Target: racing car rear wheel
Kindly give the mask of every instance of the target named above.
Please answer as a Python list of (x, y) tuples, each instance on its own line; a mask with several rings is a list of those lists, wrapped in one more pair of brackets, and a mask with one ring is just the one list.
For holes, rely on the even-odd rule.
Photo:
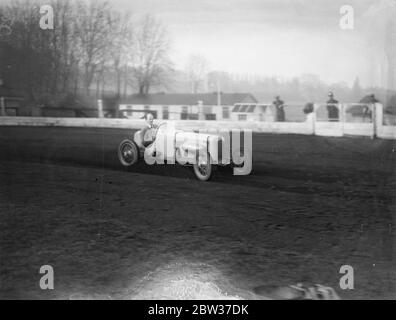
[(194, 164), (193, 167), (194, 173), (197, 179), (201, 181), (209, 181), (212, 175), (212, 170), (213, 168), (211, 163), (210, 162), (210, 158), (208, 153), (204, 159), (201, 159)]
[(120, 161), (123, 166), (130, 166), (136, 164), (138, 160), (139, 156), (139, 151), (138, 147), (135, 142), (127, 139), (121, 142), (118, 149), (118, 156)]

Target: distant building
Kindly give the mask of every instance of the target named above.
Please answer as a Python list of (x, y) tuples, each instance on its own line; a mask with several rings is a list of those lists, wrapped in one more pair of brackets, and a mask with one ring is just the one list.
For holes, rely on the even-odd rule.
[(232, 111), (231, 120), (238, 121), (268, 121), (273, 122), (275, 119), (275, 112), (270, 104), (246, 103), (238, 103), (234, 105)]
[(254, 104), (258, 102), (253, 95), (248, 93), (221, 93), (219, 96), (216, 92), (214, 93), (188, 94), (161, 93), (142, 95), (137, 94), (133, 95), (126, 99), (121, 101), (119, 105), (119, 115), (130, 118), (140, 119), (148, 112), (152, 113), (156, 119), (171, 120), (232, 120), (232, 111), (235, 104), (242, 103)]
[[(81, 117), (94, 118), (99, 117), (98, 108), (98, 101), (95, 97), (91, 97), (83, 95), (79, 95), (75, 97), (71, 95), (67, 95), (66, 97), (62, 97), (59, 101), (52, 101), (52, 103), (48, 103), (40, 107), (40, 114), (45, 117)], [(117, 99), (114, 97), (102, 97), (102, 106), (103, 116), (107, 118), (112, 118), (117, 116)]]

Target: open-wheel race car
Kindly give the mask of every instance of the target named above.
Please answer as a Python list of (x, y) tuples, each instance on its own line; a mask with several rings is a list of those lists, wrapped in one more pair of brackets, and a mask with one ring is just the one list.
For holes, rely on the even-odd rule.
[(162, 122), (157, 128), (154, 135), (152, 145), (145, 147), (142, 138), (141, 130), (137, 131), (131, 139), (125, 139), (119, 144), (118, 151), (118, 156), (119, 160), (123, 166), (129, 167), (134, 165), (143, 159), (149, 164), (176, 164), (192, 166), (196, 178), (202, 181), (207, 181), (212, 177), (214, 165), (225, 165), (221, 158), (221, 146), (223, 139), (220, 135), (191, 132), (176, 129), (166, 122)]

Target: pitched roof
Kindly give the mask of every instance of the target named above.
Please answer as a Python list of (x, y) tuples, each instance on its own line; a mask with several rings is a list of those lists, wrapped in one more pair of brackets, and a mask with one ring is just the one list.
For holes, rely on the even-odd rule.
[[(140, 94), (135, 94), (125, 99), (119, 103), (123, 104), (156, 105), (197, 105), (198, 101), (202, 101), (202, 105), (217, 105), (217, 99), (218, 97), (216, 92), (212, 93), (187, 94), (183, 93), (162, 93), (142, 95)], [(252, 94), (248, 93), (221, 93), (221, 105), (233, 105), (236, 103), (249, 102), (256, 103), (258, 102)]]
[(249, 113), (253, 113), (255, 110), (257, 106), (256, 104), (250, 104), (252, 105), (244, 104), (236, 104), (232, 110), (232, 112)]

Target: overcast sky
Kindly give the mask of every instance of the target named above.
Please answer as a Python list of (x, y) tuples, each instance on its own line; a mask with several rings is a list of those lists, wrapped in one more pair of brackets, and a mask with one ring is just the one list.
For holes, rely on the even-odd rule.
[[(247, 73), (288, 78), (307, 73), (317, 74), (327, 82), (345, 81), (350, 85), (357, 75), (365, 86), (372, 84), (367, 66), (369, 61), (368, 44), (363, 30), (365, 21), (360, 17), (370, 6), (379, 0), (248, 0), (110, 0), (115, 8), (126, 9), (137, 15), (149, 13), (155, 15), (167, 25), (173, 42), (172, 57), (177, 67), (182, 68), (189, 54), (202, 54), (209, 60), (211, 69), (220, 70), (236, 73)], [(352, 5), (355, 11), (355, 30), (341, 30), (339, 26), (340, 14), (340, 7), (346, 4)]]

